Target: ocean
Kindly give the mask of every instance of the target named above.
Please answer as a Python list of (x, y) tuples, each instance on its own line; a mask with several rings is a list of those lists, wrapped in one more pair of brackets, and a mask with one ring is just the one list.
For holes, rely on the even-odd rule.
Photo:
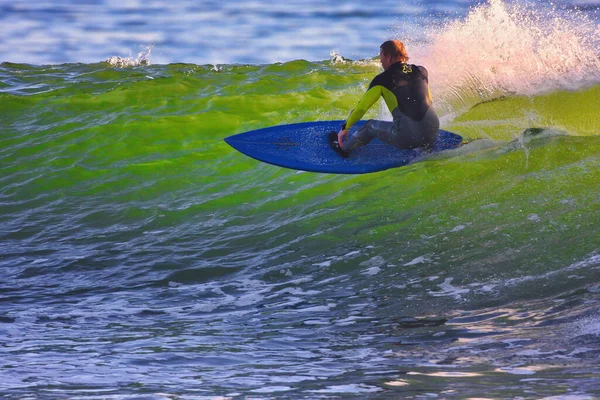
[[(289, 2), (88, 0), (26, 2), (0, 0), (0, 397), (7, 399), (465, 399), (600, 399), (600, 2), (596, 1), (383, 1), (367, 5), (357, 1), (294, 0)], [(412, 63), (426, 66), (442, 128), (462, 135), (469, 143), (400, 168), (364, 175), (319, 174), (279, 168), (246, 157), (225, 144), (224, 137), (254, 129), (297, 122), (344, 119), (381, 68), (377, 58), (380, 43), (390, 37), (405, 41)], [(364, 118), (391, 118), (381, 103), (372, 108)]]

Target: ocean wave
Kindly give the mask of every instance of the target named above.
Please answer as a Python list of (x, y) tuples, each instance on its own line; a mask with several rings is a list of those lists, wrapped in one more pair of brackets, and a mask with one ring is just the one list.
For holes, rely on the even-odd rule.
[(550, 5), (530, 4), (523, 2), (510, 3), (500, 0), (492, 0), (488, 3), (474, 7), (465, 18), (449, 22), (428, 34), (427, 44), (415, 50), (420, 61), (431, 69), (433, 91), (437, 93), (438, 101), (436, 105), (442, 113), (455, 112), (457, 108), (469, 108), (476, 104), (506, 96), (523, 95), (527, 96), (540, 95), (559, 90), (576, 90), (600, 83), (600, 63), (598, 25), (586, 14), (573, 10), (566, 11)]

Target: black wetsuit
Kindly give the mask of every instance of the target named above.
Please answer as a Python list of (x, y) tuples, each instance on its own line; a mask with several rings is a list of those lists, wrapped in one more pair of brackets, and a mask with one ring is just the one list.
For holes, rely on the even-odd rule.
[(421, 147), (430, 147), (436, 138), (439, 128), (439, 120), (431, 105), (432, 101), (429, 90), (427, 70), (423, 67), (397, 62), (373, 79), (368, 89), (350, 115), (342, 129), (348, 129), (362, 117), (366, 112), (379, 98), (383, 97), (393, 117), (393, 121), (370, 120), (355, 134), (344, 143), (343, 150), (347, 152), (366, 144), (376, 137), (382, 141), (402, 149), (411, 149)]

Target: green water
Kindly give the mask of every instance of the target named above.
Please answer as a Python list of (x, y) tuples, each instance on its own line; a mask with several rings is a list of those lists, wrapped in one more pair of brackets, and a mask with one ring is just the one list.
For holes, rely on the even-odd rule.
[[(28, 393), (55, 396), (53, 389), (74, 395), (105, 390), (120, 396), (165, 393), (181, 396), (193, 389), (207, 395), (257, 395), (294, 398), (335, 397), (345, 390), (357, 396), (417, 397), (429, 392), (452, 397), (514, 397), (529, 389), (542, 396), (576, 393), (597, 394), (598, 288), (600, 281), (600, 117), (600, 85), (558, 89), (527, 96), (505, 94), (463, 109), (464, 103), (442, 116), (442, 128), (462, 134), (470, 143), (410, 165), (373, 174), (350, 176), (299, 172), (264, 164), (236, 152), (223, 141), (223, 137), (268, 126), (307, 121), (344, 119), (380, 68), (372, 61), (342, 63), (294, 61), (282, 64), (202, 66), (188, 64), (150, 65), (119, 69), (104, 63), (45, 66), (1, 64), (0, 270), (6, 278), (0, 285), (0, 327), (8, 339), (0, 366), (6, 375), (5, 393), (15, 398)], [(374, 107), (365, 118), (380, 118), (381, 107)], [(435, 95), (433, 99), (447, 106), (456, 100)], [(39, 367), (33, 359), (56, 368)]]

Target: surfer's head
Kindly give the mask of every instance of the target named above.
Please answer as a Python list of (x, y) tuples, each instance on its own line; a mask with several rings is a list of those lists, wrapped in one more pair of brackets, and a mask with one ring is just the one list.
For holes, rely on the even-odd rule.
[(397, 62), (407, 62), (409, 58), (406, 50), (404, 45), (401, 41), (397, 40), (389, 40), (380, 45), (380, 59), (384, 70), (393, 64)]

